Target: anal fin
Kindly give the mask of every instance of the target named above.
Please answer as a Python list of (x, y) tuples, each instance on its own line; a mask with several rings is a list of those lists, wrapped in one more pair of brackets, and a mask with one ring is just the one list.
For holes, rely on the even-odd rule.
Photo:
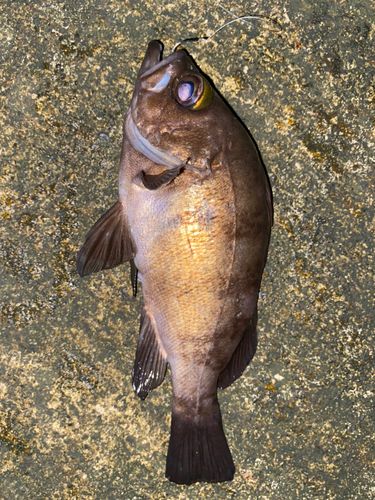
[(236, 380), (240, 377), (252, 359), (256, 351), (257, 343), (257, 335), (256, 331), (257, 317), (257, 309), (255, 310), (252, 317), (245, 331), (241, 340), (224, 370), (220, 373), (217, 384), (220, 389), (224, 389), (231, 385)]
[(126, 261), (133, 259), (135, 255), (135, 247), (131, 240), (124, 209), (120, 201), (117, 201), (94, 225), (88, 233), (84, 244), (81, 248), (77, 256), (77, 270), (81, 277), (101, 270), (112, 268)]
[(135, 394), (143, 401), (149, 392), (161, 384), (165, 376), (167, 365), (167, 361), (159, 342), (156, 331), (156, 327), (152, 318), (143, 304), (141, 319), (140, 330), (134, 366), (132, 372), (132, 383)]

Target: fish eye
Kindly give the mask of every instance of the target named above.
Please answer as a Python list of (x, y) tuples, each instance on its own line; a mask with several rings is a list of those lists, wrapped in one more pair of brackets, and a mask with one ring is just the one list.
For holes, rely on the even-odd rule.
[(212, 99), (213, 94), (211, 86), (205, 78), (198, 74), (185, 74), (183, 77), (176, 81), (174, 89), (174, 97), (179, 104), (186, 108), (197, 110), (202, 109), (209, 105)]
[(187, 81), (182, 83), (178, 86), (177, 93), (178, 97), (181, 102), (185, 102), (191, 99), (193, 95), (194, 91), (194, 83), (190, 81)]

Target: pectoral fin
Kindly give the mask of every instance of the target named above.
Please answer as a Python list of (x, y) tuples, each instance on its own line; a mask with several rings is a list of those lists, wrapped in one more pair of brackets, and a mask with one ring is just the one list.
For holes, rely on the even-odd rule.
[(131, 240), (124, 209), (120, 201), (117, 201), (94, 225), (88, 233), (84, 244), (80, 250), (77, 257), (77, 271), (82, 277), (91, 273), (106, 269), (112, 268), (126, 261), (133, 259), (135, 255), (135, 246)]
[(143, 305), (141, 319), (140, 331), (137, 348), (135, 361), (132, 373), (132, 383), (134, 391), (143, 401), (148, 394), (153, 389), (160, 385), (164, 378), (166, 372), (167, 364), (166, 357), (160, 345), (156, 331), (156, 327), (151, 317)]
[(155, 175), (149, 175), (142, 172), (142, 181), (145, 187), (150, 190), (154, 190), (158, 189), (162, 186), (170, 182), (179, 175), (182, 165), (180, 166), (166, 170), (159, 174)]
[(257, 335), (256, 331), (257, 317), (257, 310), (255, 310), (251, 320), (245, 331), (241, 340), (224, 370), (220, 373), (217, 384), (219, 388), (224, 389), (231, 385), (236, 380), (240, 377), (247, 366), (249, 364), (255, 353), (257, 345)]

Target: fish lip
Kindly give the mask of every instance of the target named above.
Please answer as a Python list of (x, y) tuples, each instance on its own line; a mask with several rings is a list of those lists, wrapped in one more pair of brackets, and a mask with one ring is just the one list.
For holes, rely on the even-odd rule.
[(164, 165), (172, 169), (181, 166), (184, 162), (177, 157), (164, 150), (158, 148), (151, 143), (144, 137), (142, 136), (133, 120), (131, 112), (127, 114), (125, 121), (125, 128), (126, 134), (133, 148), (150, 160), (157, 164)]
[[(140, 75), (140, 79), (143, 80), (142, 79), (147, 77), (164, 66), (169, 64), (175, 61), (181, 61), (185, 58), (187, 57), (187, 53), (183, 50), (179, 50), (171, 54), (165, 59), (160, 60), (160, 61)], [(163, 48), (161, 46), (160, 48), (160, 57), (162, 57), (162, 52)]]

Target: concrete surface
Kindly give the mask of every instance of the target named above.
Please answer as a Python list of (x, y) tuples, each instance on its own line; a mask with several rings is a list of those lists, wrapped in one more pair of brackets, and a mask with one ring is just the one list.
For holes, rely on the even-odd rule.
[(370, 499), (375, 497), (374, 324), (374, 251), (375, 6), (371, 0), (225, 2), (225, 7), (238, 14), (262, 14), (278, 21), (284, 29), (280, 33), (270, 24), (254, 21), (252, 28), (236, 22), (206, 44), (187, 43), (186, 47), (250, 129), (262, 153), (273, 186), (275, 218), (269, 258), (262, 286), (259, 316), (259, 347), (254, 361), (239, 381), (220, 395), (224, 424), (237, 469), (234, 482), (216, 485), (198, 484), (188, 487), (170, 484), (164, 475), (170, 421), (171, 387), (170, 377), (142, 403), (133, 394), (130, 378), (138, 330), (140, 302), (131, 298), (128, 265), (81, 280), (75, 272), (75, 256), (89, 228), (116, 199), (118, 163), (122, 137), (122, 120), (131, 96), (134, 80), (149, 40), (156, 38), (164, 42), (167, 54), (175, 43), (187, 37), (208, 34), (230, 18), (214, 1), (141, 2), (106, 0), (32, 2), (3, 0), (0, 5), (0, 222), (0, 500), (33, 499), (287, 499)]

